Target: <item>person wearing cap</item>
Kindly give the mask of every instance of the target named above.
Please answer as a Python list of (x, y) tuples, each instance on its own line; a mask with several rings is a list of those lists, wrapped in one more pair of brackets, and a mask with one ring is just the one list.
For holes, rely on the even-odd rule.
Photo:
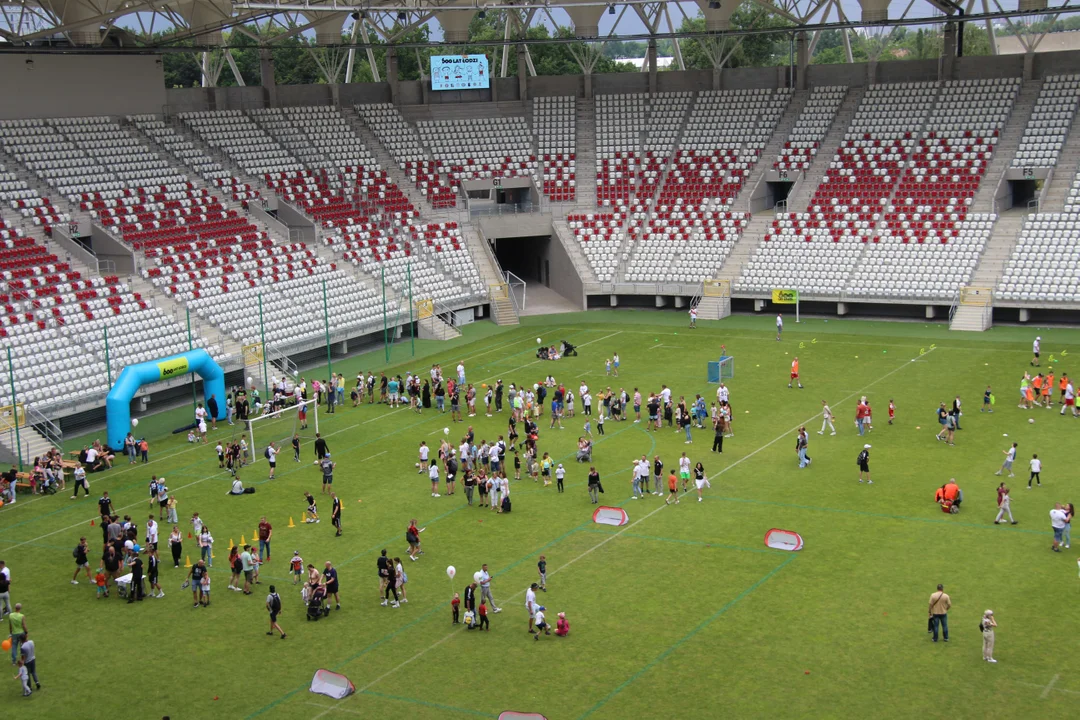
[(858, 456), (857, 461), (859, 468), (859, 481), (861, 484), (864, 480), (869, 484), (873, 484), (873, 483), (870, 477), (869, 460), (869, 451), (871, 448), (871, 444), (865, 444), (863, 449)]
[(564, 483), (565, 471), (564, 466), (560, 463), (557, 467), (555, 472), (557, 483), (557, 492), (561, 493), (564, 492)]
[(545, 622), (545, 606), (541, 605), (537, 607), (534, 618), (535, 622), (535, 629), (534, 640), (538, 641), (541, 629), (546, 636), (551, 634), (549, 625)]
[(326, 494), (330, 492), (332, 488), (333, 478), (333, 471), (337, 464), (332, 460), (329, 451), (325, 455), (321, 456), (320, 465), (322, 472), (322, 493)]
[(1036, 367), (1040, 366), (1041, 336), (1037, 336), (1034, 340), (1032, 350), (1033, 354), (1033, 358), (1029, 364)]
[(994, 630), (997, 626), (993, 611), (987, 608), (980, 623), (980, 627), (983, 637), (983, 660), (990, 663), (997, 663), (997, 660), (993, 658), (993, 652), (995, 640), (995, 632)]

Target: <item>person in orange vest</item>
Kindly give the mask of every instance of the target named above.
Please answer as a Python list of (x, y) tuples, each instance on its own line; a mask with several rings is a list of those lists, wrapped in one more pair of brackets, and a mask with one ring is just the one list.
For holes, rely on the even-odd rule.
[(799, 389), (803, 389), (799, 376), (799, 361), (797, 357), (795, 357), (792, 362), (791, 367), (790, 380), (788, 385), (788, 389), (792, 388), (792, 383), (796, 383)]

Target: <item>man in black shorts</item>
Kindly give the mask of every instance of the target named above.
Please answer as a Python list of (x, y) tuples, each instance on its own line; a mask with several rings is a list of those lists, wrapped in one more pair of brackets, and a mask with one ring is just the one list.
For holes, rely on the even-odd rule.
[(329, 451), (328, 446), (324, 438), (322, 438), (320, 433), (316, 433), (316, 438), (314, 442), (314, 451), (316, 460), (320, 460), (329, 456)]
[(332, 499), (332, 513), (331, 517), (332, 523), (337, 530), (335, 537), (336, 536), (341, 536), (342, 532), (341, 523), (341, 505), (340, 500), (335, 493), (331, 492), (330, 495)]
[(340, 610), (340, 600), (338, 596), (339, 589), (338, 582), (338, 575), (336, 570), (330, 561), (326, 561), (323, 573), (324, 583), (326, 585), (327, 599), (332, 595), (334, 598), (337, 610)]
[(387, 550), (383, 549), (380, 556), (377, 560), (377, 566), (379, 581), (379, 588), (378, 595), (380, 599), (383, 599), (385, 590), (388, 581), (390, 560), (387, 556)]
[(286, 639), (286, 634), (277, 622), (277, 617), (281, 610), (281, 601), (279, 596), (276, 592), (275, 586), (271, 584), (266, 601), (267, 608), (270, 614), (270, 629), (266, 634), (271, 637), (275, 628), (280, 634), (281, 639)]

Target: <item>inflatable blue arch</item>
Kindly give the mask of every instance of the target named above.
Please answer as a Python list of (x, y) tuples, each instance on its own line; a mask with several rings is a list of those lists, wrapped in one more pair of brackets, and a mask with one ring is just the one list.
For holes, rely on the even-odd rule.
[(117, 450), (123, 450), (125, 437), (131, 428), (130, 406), (135, 393), (143, 385), (196, 372), (203, 380), (204, 408), (211, 395), (217, 399), (219, 421), (226, 418), (224, 371), (205, 350), (199, 349), (151, 361), (125, 367), (120, 374), (106, 398), (107, 436), (109, 446)]

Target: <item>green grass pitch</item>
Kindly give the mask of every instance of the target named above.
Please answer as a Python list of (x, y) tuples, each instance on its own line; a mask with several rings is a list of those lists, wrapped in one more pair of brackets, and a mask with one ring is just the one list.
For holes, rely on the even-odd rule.
[[(419, 414), (366, 405), (319, 416), (337, 467), (335, 488), (343, 499), (344, 536), (335, 539), (324, 500), (320, 525), (302, 524), (303, 490), (320, 490), (309, 446), (300, 465), (285, 451), (272, 482), (261, 457), (242, 476), (258, 493), (232, 499), (211, 447), (193, 447), (167, 431), (186, 421), (190, 408), (144, 418), (139, 429), (151, 439), (151, 462), (91, 476), (91, 500), (27, 496), (0, 510), (0, 555), (13, 573), (12, 599), (24, 604), (44, 689), (23, 700), (13, 679), (1, 695), (18, 719), (86, 717), (289, 719), (406, 716), (413, 718), (496, 717), (505, 710), (538, 712), (553, 720), (644, 718), (930, 716), (987, 717), (1063, 717), (1080, 699), (1078, 550), (1052, 553), (1048, 513), (1054, 502), (1079, 499), (1076, 463), (1080, 423), (1053, 410), (1018, 410), (1015, 396), (1036, 334), (1043, 335), (1043, 366), (1080, 375), (1080, 332), (1060, 329), (996, 328), (981, 334), (951, 334), (939, 324), (806, 319), (775, 340), (772, 317), (734, 317), (688, 330), (684, 313), (606, 311), (530, 319), (512, 330), (477, 323), (452, 343), (418, 342), (414, 360), (396, 345), (390, 369), (425, 373), (433, 361), (451, 368), (464, 358), (470, 382), (536, 383), (550, 373), (576, 392), (579, 382), (647, 393), (665, 383), (678, 395), (716, 397), (704, 376), (722, 343), (736, 360), (731, 388), (735, 435), (714, 455), (711, 430), (695, 430), (692, 446), (670, 429), (652, 433), (631, 422), (608, 422), (594, 454), (609, 504), (626, 508), (631, 522), (620, 528), (593, 524), (583, 468), (572, 460), (583, 418), (568, 419), (562, 432), (541, 421), (540, 447), (569, 468), (564, 495), (526, 479), (512, 483), (513, 512), (505, 516), (466, 506), (463, 492), (435, 499), (414, 467), (418, 442), (461, 437), (464, 428), (432, 410)], [(213, 604), (196, 610), (162, 547), (164, 597), (137, 604), (95, 600), (92, 584), (70, 585), (73, 547), (82, 534), (99, 548), (95, 498), (108, 489), (117, 509), (145, 525), (149, 473), (163, 475), (178, 497), (181, 526), (198, 510), (216, 537)], [(712, 484), (702, 504), (689, 496), (667, 508), (659, 497), (630, 501), (630, 460), (659, 453), (670, 468), (684, 450), (704, 464)], [(262, 514), (274, 524), (274, 555), (252, 597), (225, 591), (227, 544), (249, 538)], [(330, 559), (340, 572), (343, 609), (309, 623), (286, 566), (294, 549), (319, 567)], [(422, 559), (406, 563), (409, 602), (398, 610), (378, 605), (375, 561), (381, 548), (404, 559), (406, 524), (414, 516), (425, 528)], [(483, 635), (451, 625), (449, 599), (484, 562), (491, 568), (493, 595), (503, 609)], [(571, 636), (532, 641), (523, 604), (540, 553), (548, 557), (548, 592), (540, 594), (550, 617), (567, 612)], [(1006, 446), (1020, 443), (1012, 494), (1017, 526), (995, 526), (997, 470)], [(931, 644), (925, 629), (927, 600), (939, 581), (953, 597), (950, 644)], [(935, 408), (959, 394), (966, 409), (954, 448), (935, 441)], [(307, 691), (317, 668), (344, 673), (358, 693), (339, 702)], [(268, 638), (263, 598), (270, 582), (281, 591), (286, 641)], [(978, 619), (987, 607), (997, 613), (997, 666), (982, 662)], [(935, 488), (955, 476), (966, 494), (962, 513), (946, 516), (933, 501)], [(537, 338), (578, 343), (581, 356), (547, 364), (534, 358)], [(805, 538), (805, 549), (793, 554), (764, 547), (769, 528), (793, 529)], [(863, 440), (851, 421), (860, 395), (873, 401), (875, 429)], [(384, 366), (381, 353), (334, 363), (347, 376)], [(872, 443), (873, 486), (859, 485), (855, 459), (864, 442)], [(506, 433), (505, 415), (487, 419), (478, 401), (477, 440)], [(804, 423), (810, 431), (811, 467), (798, 469), (794, 431)], [(1026, 491), (1027, 461), (1036, 452), (1043, 461), (1043, 487)], [(838, 436), (818, 436), (822, 398), (835, 410)], [(787, 389), (789, 362), (798, 355), (805, 390)], [(621, 357), (620, 378), (604, 377), (604, 360), (617, 350)], [(988, 383), (996, 393), (995, 413), (978, 412)], [(897, 404), (895, 425), (886, 424), (889, 399)], [(184, 554), (197, 559), (195, 542), (186, 539)]]

